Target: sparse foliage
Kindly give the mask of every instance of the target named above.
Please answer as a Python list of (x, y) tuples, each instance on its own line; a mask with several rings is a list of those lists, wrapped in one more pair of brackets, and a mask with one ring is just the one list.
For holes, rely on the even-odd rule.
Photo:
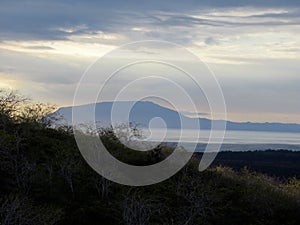
[[(81, 156), (75, 141), (72, 128), (67, 126), (55, 128), (51, 125), (48, 115), (52, 115), (54, 107), (42, 104), (32, 104), (28, 99), (23, 97), (16, 92), (1, 92), (0, 97), (0, 225), (90, 225), (103, 224), (107, 225), (124, 224), (155, 224), (181, 225), (208, 224), (223, 225), (244, 224), (248, 225), (259, 224), (271, 225), (276, 224), (283, 224), (296, 225), (300, 224), (300, 190), (299, 179), (294, 178), (283, 181), (243, 168), (239, 170), (221, 166), (210, 169), (201, 173), (197, 172), (198, 158), (194, 157), (186, 167), (173, 177), (161, 183), (145, 187), (129, 187), (116, 184), (100, 176), (89, 167)], [(121, 161), (134, 163), (141, 166), (155, 163), (168, 155), (174, 149), (164, 146), (160, 146), (152, 152), (144, 154), (131, 150), (119, 141), (112, 128), (102, 128), (97, 131), (90, 129), (91, 134), (99, 135), (109, 151)], [(129, 138), (141, 135), (136, 127), (131, 125), (131, 129), (124, 127), (124, 132), (130, 131)], [(270, 154), (278, 154), (273, 152), (266, 152)], [(116, 172), (115, 176), (122, 175)]]
[(61, 210), (45, 206), (37, 206), (33, 205), (32, 201), (26, 197), (22, 196), (8, 196), (2, 200), (0, 207), (1, 222), (0, 223), (2, 225), (31, 225), (35, 224), (40, 225), (53, 225), (61, 219), (62, 214)]
[(142, 195), (136, 192), (134, 192), (125, 196), (125, 198), (122, 205), (123, 211), (122, 213), (123, 223), (127, 225), (145, 225), (149, 224), (150, 219), (156, 214), (157, 214), (160, 209), (160, 205), (158, 201), (152, 198), (145, 198), (141, 196)]

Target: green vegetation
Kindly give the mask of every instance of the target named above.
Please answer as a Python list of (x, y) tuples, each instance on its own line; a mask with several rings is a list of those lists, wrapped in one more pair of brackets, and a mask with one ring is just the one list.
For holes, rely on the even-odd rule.
[[(197, 171), (199, 159), (195, 156), (188, 165), (173, 177), (159, 184), (143, 187), (131, 187), (115, 184), (103, 178), (94, 172), (85, 162), (79, 152), (70, 127), (63, 127), (55, 129), (50, 127), (50, 121), (43, 118), (54, 108), (41, 104), (32, 104), (26, 99), (15, 93), (1, 92), (0, 99), (0, 225), (49, 225), (53, 224), (64, 225), (128, 224), (132, 225), (153, 224), (167, 224), (171, 225), (192, 224), (282, 224), (300, 224), (300, 181), (295, 178), (290, 179), (284, 183), (268, 176), (249, 171), (244, 168), (237, 171), (227, 167), (215, 167), (201, 173)], [(135, 154), (127, 149), (115, 139), (110, 129), (104, 129), (99, 134), (106, 145), (120, 160), (129, 162), (133, 164), (151, 164), (165, 157), (173, 150), (162, 146), (160, 154)]]

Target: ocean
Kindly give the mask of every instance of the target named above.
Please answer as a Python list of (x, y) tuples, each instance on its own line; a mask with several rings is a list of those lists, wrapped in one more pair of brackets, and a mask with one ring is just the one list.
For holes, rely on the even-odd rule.
[[(222, 132), (217, 131), (215, 136), (210, 143), (218, 143), (222, 144), (221, 149), (223, 151), (240, 151), (271, 150), (289, 150), (300, 151), (300, 133), (274, 132), (267, 132), (245, 131), (232, 131), (230, 130), (225, 132), (224, 138), (222, 141)], [(162, 129), (154, 129), (156, 128), (150, 130), (142, 129), (142, 135), (148, 138), (149, 141), (160, 142), (168, 143), (170, 145), (174, 145), (180, 141), (181, 143), (185, 143), (184, 146), (193, 146), (197, 143), (196, 151), (203, 151), (205, 148), (208, 142), (210, 134), (210, 130), (202, 130), (198, 133), (197, 131), (193, 130), (189, 130), (169, 129), (166, 131)], [(199, 135), (199, 138), (196, 136)]]

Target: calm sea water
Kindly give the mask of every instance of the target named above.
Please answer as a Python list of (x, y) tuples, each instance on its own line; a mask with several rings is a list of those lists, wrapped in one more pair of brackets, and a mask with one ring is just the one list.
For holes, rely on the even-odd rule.
[[(221, 150), (226, 151), (234, 151), (265, 150), (269, 149), (280, 150), (278, 149), (295, 150), (300, 151), (300, 133), (292, 133), (270, 132), (241, 131), (226, 131), (223, 141), (222, 139), (222, 132), (217, 131), (215, 137), (211, 141), (211, 143), (222, 143)], [(181, 142), (185, 142), (185, 146), (194, 146), (194, 143), (197, 143), (196, 151), (203, 151), (205, 147), (208, 142), (210, 134), (210, 130), (202, 130), (198, 133), (197, 131), (193, 130), (185, 130), (183, 131), (175, 129), (169, 129), (166, 131), (162, 129), (153, 129), (150, 131), (145, 129), (142, 130), (142, 134), (148, 137), (152, 141), (173, 143), (177, 143), (181, 137)]]

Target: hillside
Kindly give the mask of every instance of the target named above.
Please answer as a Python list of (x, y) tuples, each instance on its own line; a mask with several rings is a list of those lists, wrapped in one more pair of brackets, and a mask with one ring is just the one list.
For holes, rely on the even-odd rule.
[[(159, 117), (164, 120), (168, 128), (181, 129), (180, 114), (186, 129), (195, 129), (198, 121), (200, 122), (201, 129), (211, 129), (211, 120), (204, 118), (191, 118), (181, 114), (178, 112), (173, 110), (148, 101), (142, 101), (136, 103), (130, 112), (129, 121), (134, 122), (143, 126), (147, 126), (152, 118)], [(111, 124), (111, 117), (113, 105), (118, 106), (115, 108), (122, 109), (115, 113), (114, 122), (124, 123), (127, 119), (123, 117), (126, 115), (126, 109), (134, 102), (102, 102), (95, 104), (89, 104), (80, 106), (76, 106), (77, 110), (80, 110), (82, 116), (76, 120), (83, 122), (91, 122), (84, 116), (89, 112), (93, 112), (95, 107), (95, 120), (102, 126), (107, 126)], [(238, 122), (237, 122), (227, 121), (227, 130), (256, 131), (281, 132), (300, 132), (300, 124), (267, 123)], [(59, 123), (72, 124), (72, 107), (63, 107), (56, 112), (64, 118)], [(216, 127), (220, 121), (215, 120)]]
[[(14, 126), (11, 131), (1, 129), (0, 159), (1, 163), (0, 182), (0, 220), (2, 225), (19, 224), (98, 225), (100, 220), (102, 224), (171, 224), (218, 224), (222, 225), (247, 224), (299, 224), (300, 202), (299, 180), (289, 178), (283, 183), (275, 178), (249, 171), (245, 169), (237, 170), (222, 166), (214, 167), (201, 173), (197, 171), (199, 160), (195, 158), (182, 170), (171, 178), (161, 183), (145, 187), (127, 187), (110, 182), (97, 174), (88, 166), (80, 155), (71, 132), (65, 129), (56, 130), (31, 124), (23, 123)], [(162, 148), (161, 158), (152, 158), (148, 155), (138, 154), (127, 149), (117, 142), (111, 142), (103, 135), (103, 140), (108, 148), (121, 160), (136, 165), (145, 165), (154, 163), (166, 157), (172, 149), (166, 147)], [(17, 150), (18, 140), (14, 139), (15, 128), (19, 131), (23, 138)], [(234, 159), (238, 162), (238, 153)], [(241, 159), (240, 165), (244, 164)], [(252, 166), (251, 171), (256, 169)]]
[[(51, 128), (51, 123), (43, 119), (50, 111), (43, 105), (24, 105), (23, 99), (18, 97), (0, 99), (0, 161), (0, 225), (96, 225), (100, 224), (111, 225), (119, 224), (132, 225), (164, 224), (169, 225), (180, 224), (196, 225), (200, 224), (229, 225), (244, 225), (263, 224), (268, 225), (281, 224), (298, 225), (300, 221), (300, 181), (295, 178), (287, 177), (279, 179), (255, 172), (255, 166), (251, 167), (251, 171), (242, 167), (235, 170), (229, 167), (224, 167), (220, 161), (218, 166), (213, 167), (201, 173), (197, 170), (199, 161), (198, 156), (193, 157), (189, 163), (177, 174), (165, 181), (154, 185), (142, 187), (133, 187), (120, 185), (107, 180), (96, 173), (88, 166), (78, 150), (72, 131), (69, 127)], [(161, 146), (157, 155), (146, 152), (137, 152), (124, 147), (115, 137), (111, 129), (102, 129), (99, 136), (112, 155), (124, 162), (134, 165), (147, 165), (156, 163), (167, 157), (173, 151), (171, 147)], [(240, 162), (240, 166), (244, 163), (240, 154), (231, 153), (232, 159)], [(292, 157), (287, 157), (285, 161), (300, 166)], [(277, 162), (278, 152), (267, 152)], [(264, 160), (253, 155), (252, 162)], [(295, 153), (297, 161), (300, 153)], [(284, 152), (288, 155), (293, 154)]]

